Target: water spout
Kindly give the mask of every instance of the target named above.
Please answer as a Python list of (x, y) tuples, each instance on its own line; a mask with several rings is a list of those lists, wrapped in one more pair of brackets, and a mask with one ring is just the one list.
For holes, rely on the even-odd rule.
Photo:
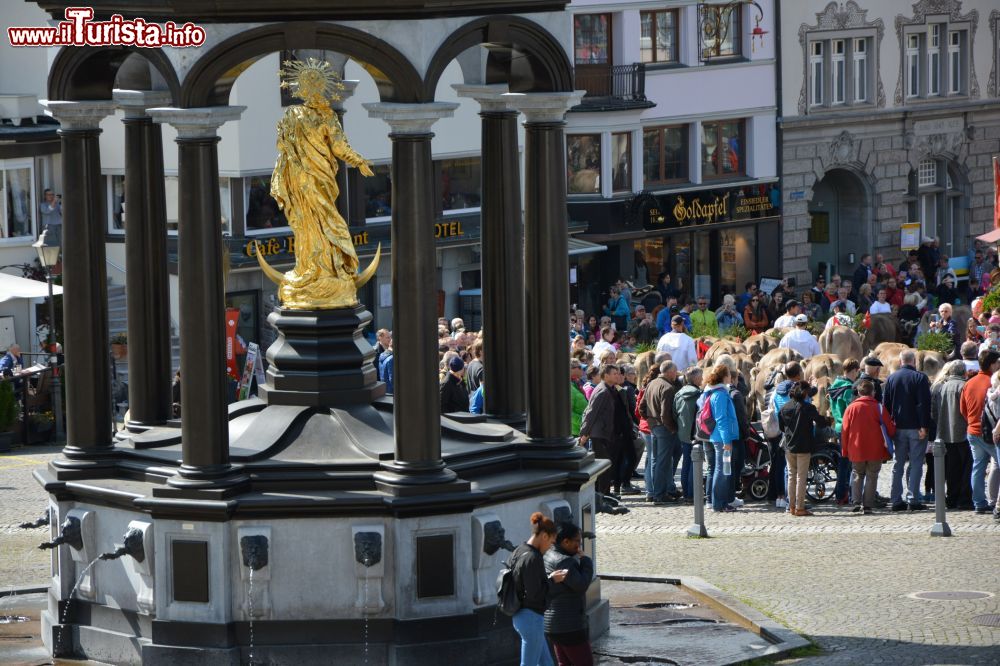
[(60, 527), (60, 536), (49, 542), (44, 542), (39, 545), (39, 549), (52, 549), (64, 544), (68, 545), (75, 550), (83, 550), (83, 538), (81, 528), (81, 522), (79, 518), (72, 516), (66, 519)]
[(377, 564), (381, 561), (382, 551), (382, 536), (379, 532), (367, 531), (362, 532), (358, 532), (354, 534), (355, 555), (355, 560), (367, 569)]
[(247, 567), (252, 571), (259, 570), (267, 566), (269, 561), (269, 545), (267, 537), (262, 534), (244, 536), (240, 538), (240, 546), (243, 565)]
[(26, 522), (20, 523), (18, 527), (22, 529), (32, 529), (44, 526), (48, 526), (50, 523), (50, 515), (47, 511), (43, 516), (32, 522)]
[(98, 559), (103, 560), (115, 560), (127, 555), (132, 557), (135, 561), (140, 563), (144, 561), (145, 555), (142, 531), (135, 528), (131, 528), (124, 534), (124, 545), (111, 552), (101, 554)]
[(505, 530), (499, 520), (496, 520), (485, 523), (483, 527), (483, 552), (489, 555), (491, 555), (502, 549), (512, 553), (515, 549), (514, 545), (505, 537)]

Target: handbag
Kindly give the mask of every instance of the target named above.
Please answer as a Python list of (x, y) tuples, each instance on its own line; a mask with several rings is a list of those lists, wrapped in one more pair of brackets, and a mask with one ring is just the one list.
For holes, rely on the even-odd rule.
[(894, 457), (894, 447), (892, 439), (888, 434), (883, 418), (883, 405), (879, 404), (879, 418), (880, 426), (886, 449), (890, 458)]

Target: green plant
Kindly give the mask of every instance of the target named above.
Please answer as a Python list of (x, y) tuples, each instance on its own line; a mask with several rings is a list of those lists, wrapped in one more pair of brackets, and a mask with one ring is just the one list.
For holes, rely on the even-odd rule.
[(16, 399), (12, 381), (2, 381), (0, 384), (0, 432), (7, 432), (12, 430), (18, 416)]
[(951, 337), (947, 334), (942, 332), (927, 332), (918, 336), (916, 340), (916, 346), (917, 350), (936, 351), (945, 354), (951, 353), (955, 347)]
[(771, 329), (768, 331), (768, 335), (769, 335), (777, 340), (781, 340), (784, 335), (784, 331), (777, 329)]
[(1000, 286), (991, 289), (983, 298), (982, 302), (983, 312), (990, 312), (995, 309), (1000, 307)]
[(735, 324), (721, 334), (724, 339), (734, 339), (740, 342), (742, 342), (753, 335), (753, 332), (741, 324)]
[(656, 347), (656, 343), (638, 343), (633, 350), (636, 355), (647, 352), (651, 351), (655, 351)]
[(127, 345), (128, 343), (127, 334), (123, 332), (115, 334), (111, 338), (111, 344), (116, 344)]

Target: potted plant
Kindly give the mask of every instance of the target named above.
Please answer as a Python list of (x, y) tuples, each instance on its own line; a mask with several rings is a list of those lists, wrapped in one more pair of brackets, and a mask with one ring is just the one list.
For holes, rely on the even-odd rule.
[(0, 384), (0, 451), (7, 451), (11, 449), (13, 445), (15, 437), (14, 428), (17, 422), (17, 404), (12, 381), (2, 381)]
[(117, 360), (122, 360), (127, 358), (128, 350), (128, 342), (126, 333), (122, 332), (114, 335), (111, 339), (112, 356)]
[(29, 417), (29, 443), (37, 443), (49, 441), (54, 427), (54, 414), (50, 411), (31, 414)]

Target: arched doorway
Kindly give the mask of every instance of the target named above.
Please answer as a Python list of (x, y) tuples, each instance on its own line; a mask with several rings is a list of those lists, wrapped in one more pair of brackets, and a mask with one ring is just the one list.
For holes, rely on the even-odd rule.
[(813, 188), (813, 195), (808, 206), (811, 223), (807, 238), (811, 244), (810, 268), (814, 275), (825, 275), (827, 279), (834, 273), (849, 271), (863, 253), (871, 251), (870, 197), (865, 185), (857, 175), (844, 169), (834, 169), (827, 173)]

